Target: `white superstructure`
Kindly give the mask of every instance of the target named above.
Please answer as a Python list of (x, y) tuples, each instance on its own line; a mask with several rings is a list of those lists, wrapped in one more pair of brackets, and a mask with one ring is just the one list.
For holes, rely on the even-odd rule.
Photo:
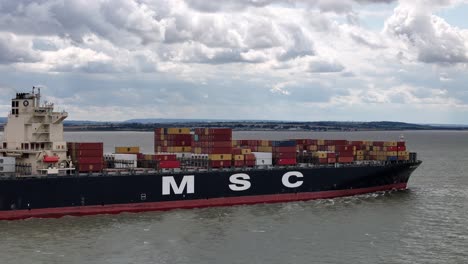
[(67, 145), (63, 138), (63, 120), (68, 117), (68, 112), (54, 112), (54, 104), (50, 103), (45, 103), (41, 105), (40, 96), (40, 90), (35, 91), (34, 87), (31, 93), (17, 93), (15, 98), (11, 99), (11, 111), (4, 129), (4, 138), (0, 145), (0, 156), (11, 157), (15, 157), (16, 161), (17, 173), (22, 175), (35, 174), (62, 174), (74, 170), (72, 165), (67, 157)]

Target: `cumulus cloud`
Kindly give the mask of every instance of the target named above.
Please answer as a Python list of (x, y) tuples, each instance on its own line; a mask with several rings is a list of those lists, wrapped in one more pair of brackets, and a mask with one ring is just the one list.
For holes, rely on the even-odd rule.
[[(433, 11), (425, 7), (403, 4), (396, 8), (393, 15), (386, 21), (384, 31), (388, 34), (396, 37), (408, 44), (408, 46), (416, 52), (418, 61), (429, 63), (452, 64), (468, 62), (468, 51), (467, 47), (468, 39), (468, 33), (450, 25), (443, 19), (431, 13)], [(439, 1), (439, 4), (446, 4), (450, 1)]]
[(14, 34), (8, 33), (0, 33), (0, 64), (23, 63), (32, 62), (36, 62), (40, 60), (40, 55), (31, 50), (31, 43), (27, 40), (16, 37)]

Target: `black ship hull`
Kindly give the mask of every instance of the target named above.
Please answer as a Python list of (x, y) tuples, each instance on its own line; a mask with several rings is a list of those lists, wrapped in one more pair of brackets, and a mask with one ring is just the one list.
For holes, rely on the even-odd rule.
[(135, 212), (173, 209), (244, 204), (295, 201), (346, 196), (380, 191), (407, 189), (407, 183), (412, 172), (419, 166), (420, 162), (405, 162), (385, 165), (348, 166), (338, 167), (285, 168), (219, 171), (164, 173), (155, 174), (123, 175), (75, 176), (14, 178), (0, 180), (0, 220), (9, 220), (33, 217), (59, 217), (65, 215), (109, 214), (124, 212)]

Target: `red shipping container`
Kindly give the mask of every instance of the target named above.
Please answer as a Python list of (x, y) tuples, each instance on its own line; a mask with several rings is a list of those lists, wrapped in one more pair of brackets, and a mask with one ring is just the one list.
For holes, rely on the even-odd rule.
[(210, 166), (213, 168), (224, 168), (231, 167), (231, 161), (226, 161), (227, 160), (223, 161), (210, 161)]
[(232, 150), (232, 154), (235, 155), (241, 155), (242, 153), (242, 149), (240, 148), (233, 148)]
[(277, 159), (276, 162), (277, 165), (293, 165), (297, 164), (297, 163), (296, 159)]
[(273, 147), (273, 152), (282, 152), (280, 153), (294, 152), (295, 154), (296, 150), (296, 147), (294, 146), (290, 147)]
[(244, 160), (247, 161), (255, 161), (256, 159), (255, 154), (245, 154), (244, 156)]
[(327, 154), (327, 158), (335, 158), (336, 157), (336, 153), (330, 152), (328, 153)]
[(92, 164), (103, 163), (103, 157), (78, 157), (76, 163), (81, 164)]
[(202, 151), (200, 151), (204, 154), (221, 154), (232, 153), (232, 148), (202, 148)]
[[(71, 146), (71, 149), (82, 150), (96, 150), (103, 149), (103, 143), (101, 142), (69, 142), (68, 141), (67, 146)], [(71, 145), (68, 145), (69, 144)]]
[(339, 145), (347, 145), (347, 140), (325, 140), (324, 144), (328, 146)]
[(234, 161), (233, 162), (233, 166), (238, 167), (243, 167), (245, 164), (244, 160), (236, 160)]
[(157, 154), (155, 155), (154, 156), (154, 160), (161, 161), (176, 161), (177, 159), (175, 154)]
[(388, 151), (398, 151), (398, 147), (394, 146), (387, 146), (386, 149)]
[(354, 152), (352, 151), (340, 151), (342, 152), (337, 152), (337, 156), (338, 155), (341, 157), (352, 157), (354, 156)]
[(338, 162), (343, 163), (352, 163), (354, 161), (354, 157), (339, 157), (338, 160)]
[(245, 166), (251, 167), (256, 165), (256, 161), (254, 160), (245, 160)]
[(405, 145), (405, 141), (398, 141), (397, 144), (398, 147), (404, 147)]
[(231, 141), (232, 139), (232, 135), (228, 134), (216, 134), (210, 135), (198, 134), (194, 134), (197, 135), (193, 138), (198, 139), (197, 141)]
[(335, 163), (336, 162), (336, 158), (328, 158), (327, 162), (328, 160), (328, 163)]
[(338, 152), (342, 152), (353, 151), (353, 146), (347, 145), (339, 145), (335, 146), (335, 151)]
[(77, 164), (79, 165), (75, 168), (78, 169), (78, 172), (99, 172), (103, 170), (103, 164), (101, 163), (94, 163), (96, 164), (90, 163), (85, 163), (81, 164)]
[(219, 135), (231, 135), (232, 137), (232, 129), (230, 128), (211, 128), (208, 130), (208, 134)]
[(75, 154), (79, 154), (76, 156), (83, 157), (103, 157), (103, 150), (101, 149), (95, 149), (97, 150), (91, 149), (85, 149), (83, 150), (77, 150), (77, 153)]
[(180, 162), (175, 160), (168, 160), (164, 161), (160, 161), (159, 164), (159, 168), (163, 169), (180, 168)]
[(406, 151), (406, 147), (404, 146), (398, 146), (397, 149), (397, 151)]
[(296, 158), (296, 152), (288, 152), (284, 153), (280, 152), (281, 153), (273, 153), (273, 158), (277, 158), (288, 159)]
[(382, 141), (374, 141), (373, 144), (373, 146), (377, 146), (382, 147), (384, 146), (384, 142)]
[(326, 158), (319, 158), (319, 162), (320, 164), (324, 164), (328, 163), (328, 159)]

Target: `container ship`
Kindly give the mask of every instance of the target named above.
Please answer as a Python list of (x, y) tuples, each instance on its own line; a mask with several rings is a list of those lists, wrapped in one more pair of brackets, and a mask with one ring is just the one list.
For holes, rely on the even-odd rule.
[(421, 164), (416, 153), (408, 152), (404, 140), (390, 141), (358, 141), (317, 139), (251, 140), (233, 140), (231, 128), (190, 128), (176, 127), (154, 128), (154, 153), (141, 153), (139, 146), (116, 146), (114, 153), (104, 153), (103, 142), (65, 142), (63, 138), (63, 122), (68, 116), (67, 112), (56, 112), (52, 103), (41, 103), (40, 89), (34, 89), (28, 93), (17, 93), (11, 102), (11, 110), (4, 128), (4, 138), (0, 145), (0, 221), (36, 217), (59, 217), (67, 215), (113, 214), (123, 212), (135, 212), (216, 206), (297, 201), (355, 195), (381, 191), (406, 189), (410, 174)]

